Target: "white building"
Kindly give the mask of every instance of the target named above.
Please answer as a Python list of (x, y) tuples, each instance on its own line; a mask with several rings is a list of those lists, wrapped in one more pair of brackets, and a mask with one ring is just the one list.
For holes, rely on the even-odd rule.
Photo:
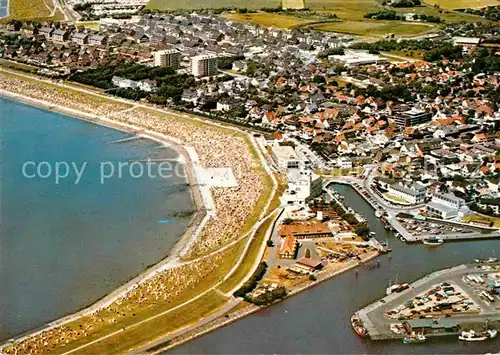
[(322, 193), (322, 180), (320, 176), (308, 169), (290, 169), (287, 173), (288, 188), (283, 195), (283, 203), (290, 205), (304, 204), (318, 196)]
[(300, 166), (301, 160), (295, 150), (292, 146), (286, 146), (280, 145), (277, 143), (272, 146), (272, 158), (277, 163), (278, 169), (285, 172), (289, 169), (298, 169)]
[(216, 74), (217, 70), (217, 55), (199, 55), (201, 56), (196, 56), (191, 59), (192, 65), (192, 74), (197, 77), (211, 76)]
[(432, 196), (431, 202), (429, 202), (426, 208), (428, 214), (437, 216), (443, 219), (448, 219), (455, 218), (459, 216), (459, 210), (465, 206), (465, 201), (462, 199), (450, 194), (446, 193), (434, 193)]
[(180, 64), (180, 54), (177, 50), (173, 49), (174, 50), (165, 50), (154, 52), (154, 64), (155, 66), (166, 67), (170, 67), (174, 69), (178, 69)]
[(389, 185), (388, 190), (390, 194), (400, 198), (413, 204), (419, 204), (425, 202), (426, 192), (426, 187), (418, 183), (414, 183), (409, 186), (402, 185), (401, 183)]
[(387, 59), (378, 56), (373, 54), (368, 53), (368, 51), (364, 50), (356, 50), (358, 51), (350, 50), (346, 50), (344, 55), (334, 55), (328, 56), (328, 60), (339, 61), (343, 63), (350, 68), (355, 67), (362, 65), (366, 65), (387, 62)]

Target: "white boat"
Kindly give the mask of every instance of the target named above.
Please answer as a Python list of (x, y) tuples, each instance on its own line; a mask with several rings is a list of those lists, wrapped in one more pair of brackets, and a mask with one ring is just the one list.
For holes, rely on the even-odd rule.
[(484, 333), (477, 333), (473, 330), (468, 330), (470, 331), (462, 331), (460, 335), (458, 337), (459, 340), (464, 341), (475, 342), (480, 341), (484, 341), (490, 338), (489, 337), (489, 336)]
[(489, 338), (492, 339), (496, 338), (498, 334), (498, 331), (495, 329), (488, 329), (486, 332)]
[(435, 236), (431, 236), (431, 237), (426, 238), (423, 240), (423, 244), (425, 245), (432, 246), (439, 246), (443, 244), (444, 242), (444, 240)]
[(377, 210), (375, 211), (375, 215), (378, 219), (379, 218), (383, 216), (383, 213), (381, 211)]

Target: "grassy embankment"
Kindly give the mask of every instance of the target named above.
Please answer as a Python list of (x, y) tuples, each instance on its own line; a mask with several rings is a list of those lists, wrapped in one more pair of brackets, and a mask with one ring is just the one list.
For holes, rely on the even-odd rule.
[[(112, 103), (117, 110), (123, 110), (128, 109), (133, 107), (133, 105), (128, 103), (113, 101), (104, 97), (87, 93), (83, 93), (80, 91), (75, 90), (70, 87), (63, 87), (43, 81), (39, 81), (36, 76), (31, 74), (23, 73), (23, 75), (28, 75), (33, 78), (28, 78), (24, 76), (20, 76), (12, 72), (7, 72), (3, 71), (1, 75), (24, 81), (34, 83), (43, 87), (60, 92), (64, 92), (73, 94), (78, 96), (81, 102), (88, 100), (95, 103), (101, 104)], [(17, 66), (11, 66), (10, 63), (0, 62), (0, 66), (11, 69), (15, 69)], [(86, 85), (74, 84), (72, 83), (67, 86), (74, 86), (76, 90), (76, 88), (82, 88), (87, 90), (89, 89)], [(98, 94), (97, 90), (95, 94)], [(24, 66), (21, 64), (22, 68)]]
[[(224, 256), (222, 263), (217, 268), (194, 287), (183, 292), (168, 303), (159, 303), (153, 306), (147, 307), (136, 313), (124, 316), (117, 321), (112, 321), (117, 317), (116, 313), (104, 311), (100, 313), (103, 322), (95, 324), (91, 334), (84, 338), (71, 342), (65, 346), (57, 345), (52, 352), (68, 351), (118, 331), (118, 333), (104, 340), (84, 348), (89, 353), (111, 352), (125, 351), (132, 346), (139, 346), (162, 335), (193, 323), (202, 317), (222, 306), (228, 300), (217, 293), (210, 291), (200, 299), (183, 304), (197, 296), (209, 290), (222, 280), (236, 263), (243, 250), (249, 238), (244, 238), (223, 252)], [(267, 202), (272, 186), (271, 179), (265, 174), (265, 188), (258, 201), (251, 218), (249, 218), (241, 235), (251, 228), (258, 219), (261, 212)], [(109, 99), (89, 94), (85, 94), (47, 83), (37, 82), (37, 83), (50, 89), (63, 90), (69, 92), (73, 92), (81, 98), (99, 103), (104, 102), (122, 105)], [(72, 329), (79, 329), (88, 322), (87, 317), (83, 317), (66, 325)], [(188, 119), (183, 116), (165, 113), (170, 118), (188, 120), (193, 123), (200, 124), (204, 123)], [(2, 73), (10, 76), (14, 76), (20, 80), (35, 82), (35, 79), (29, 79), (9, 73)], [(241, 267), (248, 267), (253, 261), (246, 257)], [(253, 154), (257, 158), (257, 154), (250, 145)], [(231, 130), (231, 134), (241, 134)], [(171, 311), (175, 306), (180, 308)], [(120, 331), (123, 327), (127, 331)], [(221, 128), (224, 132), (229, 130)], [(141, 323), (140, 327), (134, 325)], [(165, 313), (158, 317), (154, 316)]]
[(278, 214), (278, 212), (276, 212), (266, 219), (257, 230), (255, 234), (240, 266), (227, 280), (218, 287), (219, 290), (225, 293), (231, 290), (251, 275), (249, 273), (257, 258), (262, 245), (267, 235), (268, 231)]

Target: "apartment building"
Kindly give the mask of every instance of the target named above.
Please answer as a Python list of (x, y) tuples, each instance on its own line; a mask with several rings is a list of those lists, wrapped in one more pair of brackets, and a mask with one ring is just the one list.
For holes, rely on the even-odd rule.
[(199, 55), (201, 56), (196, 56), (192, 58), (192, 74), (197, 77), (211, 76), (216, 74), (217, 70), (217, 55)]
[(170, 67), (174, 69), (178, 69), (180, 65), (180, 54), (177, 50), (173, 49), (171, 50), (165, 50), (154, 52), (154, 64), (155, 66), (166, 67)]

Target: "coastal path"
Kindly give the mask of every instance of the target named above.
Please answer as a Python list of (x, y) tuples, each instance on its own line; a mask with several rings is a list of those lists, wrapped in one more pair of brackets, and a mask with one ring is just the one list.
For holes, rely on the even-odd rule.
[[(242, 240), (248, 237), (248, 241), (234, 266), (226, 275), (224, 279), (198, 295), (170, 309), (128, 326), (127, 329), (134, 328), (139, 326), (187, 305), (217, 288), (235, 272), (241, 264), (257, 230), (264, 221), (275, 213), (275, 210), (265, 215), (277, 191), (278, 183), (261, 150), (251, 135), (241, 129), (197, 117), (193, 115), (181, 114), (167, 110), (163, 110), (147, 105), (107, 96), (83, 88), (49, 80), (42, 79), (36, 76), (26, 74), (2, 68), (1, 71), (9, 72), (13, 74), (27, 79), (47, 83), (102, 98), (112, 101), (135, 105), (133, 108), (140, 107), (155, 111), (162, 114), (166, 113), (183, 117), (215, 126), (240, 132), (248, 136), (250, 141), (258, 156), (265, 171), (271, 178), (273, 185), (272, 190), (259, 218), (259, 221), (255, 224), (251, 230), (235, 240), (208, 254), (192, 260), (186, 261), (180, 261), (176, 256), (156, 272), (162, 271), (171, 268), (196, 262), (214, 255), (232, 246)], [(91, 345), (112, 337), (122, 332), (123, 329), (106, 335), (93, 341), (66, 352), (63, 354), (79, 353)], [(60, 326), (68, 322), (72, 321), (85, 314), (86, 310), (57, 321), (51, 323), (49, 327), (25, 336), (27, 337), (54, 327)], [(238, 303), (233, 300), (227, 304), (226, 312), (235, 307)], [(122, 292), (117, 292), (115, 296), (110, 300), (106, 300), (106, 304), (114, 301), (122, 296)], [(260, 253), (252, 267), (253, 271), (257, 266), (261, 259)], [(264, 238), (263, 245), (268, 241)], [(106, 118), (111, 121), (112, 119)]]

